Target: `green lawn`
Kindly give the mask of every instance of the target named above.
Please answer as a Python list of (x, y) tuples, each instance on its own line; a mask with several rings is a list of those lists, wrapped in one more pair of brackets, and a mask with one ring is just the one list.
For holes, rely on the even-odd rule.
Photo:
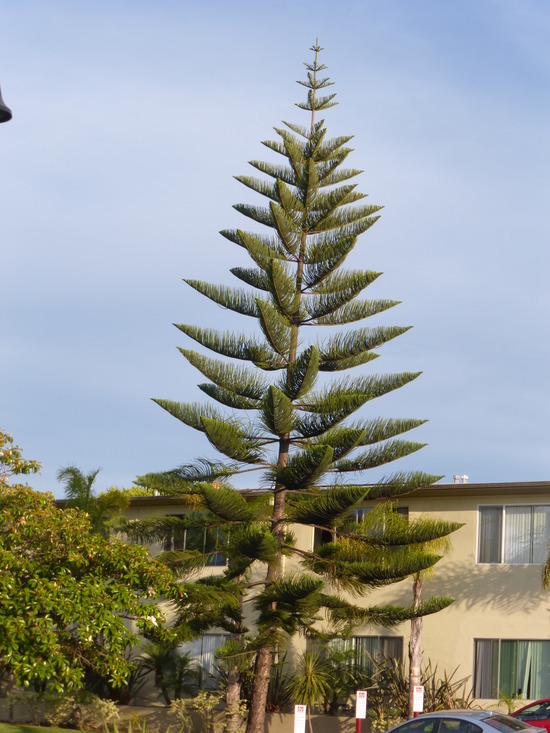
[[(73, 729), (49, 727), (44, 727), (28, 725), (0, 723), (0, 733), (70, 733)], [(78, 730), (76, 733), (80, 733)]]

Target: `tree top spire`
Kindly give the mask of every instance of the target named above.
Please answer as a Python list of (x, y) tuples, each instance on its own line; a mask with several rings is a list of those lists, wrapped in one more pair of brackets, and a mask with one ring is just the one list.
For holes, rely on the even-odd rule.
[(327, 69), (326, 65), (318, 63), (318, 55), (323, 49), (318, 43), (318, 38), (315, 43), (310, 49), (315, 53), (313, 63), (304, 62), (307, 72), (307, 80), (298, 80), (297, 83), (308, 88), (307, 102), (295, 103), (299, 108), (311, 111), (312, 115), (312, 129), (313, 129), (315, 110), (324, 110), (336, 105), (337, 103), (332, 101), (336, 95), (335, 93), (324, 96), (317, 96), (317, 91), (333, 85), (329, 77), (319, 78), (318, 73)]

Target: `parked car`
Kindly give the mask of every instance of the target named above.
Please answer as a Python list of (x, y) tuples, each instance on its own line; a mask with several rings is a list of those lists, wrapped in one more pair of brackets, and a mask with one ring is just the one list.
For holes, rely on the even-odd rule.
[(460, 710), (440, 711), (420, 715), (391, 729), (388, 733), (524, 733), (549, 733), (544, 727), (537, 728), (522, 720), (499, 712), (487, 710), (468, 710)]
[(538, 700), (523, 707), (512, 713), (512, 716), (531, 725), (546, 729), (550, 733), (550, 698)]

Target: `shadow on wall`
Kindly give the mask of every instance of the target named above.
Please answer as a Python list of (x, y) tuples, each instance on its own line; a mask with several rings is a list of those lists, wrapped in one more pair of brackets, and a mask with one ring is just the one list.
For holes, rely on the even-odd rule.
[[(500, 615), (509, 615), (522, 611), (526, 613), (545, 610), (550, 613), (550, 591), (542, 588), (541, 565), (477, 565), (473, 566), (455, 561), (445, 560), (436, 566), (434, 576), (426, 581), (423, 594), (426, 598), (433, 595), (450, 596), (456, 600), (452, 607), (467, 610), (476, 608), (482, 611), (498, 610)], [(385, 601), (392, 603), (409, 603), (412, 590), (412, 580), (405, 580), (387, 594)]]

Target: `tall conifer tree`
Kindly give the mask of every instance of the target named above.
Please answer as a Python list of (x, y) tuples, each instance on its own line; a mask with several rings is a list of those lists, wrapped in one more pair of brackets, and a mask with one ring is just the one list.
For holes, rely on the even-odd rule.
[[(440, 557), (422, 549), (422, 543), (450, 533), (459, 526), (442, 523), (403, 526), (383, 519), (375, 532), (371, 522), (358, 522), (350, 518), (355, 507), (365, 501), (390, 499), (434, 482), (438, 477), (423, 473), (396, 471), (374, 480), (363, 474), (416, 452), (423, 445), (399, 437), (425, 422), (417, 419), (387, 419), (365, 414), (370, 402), (411, 382), (419, 373), (375, 374), (369, 371), (377, 349), (409, 329), (397, 326), (347, 327), (392, 308), (396, 301), (361, 298), (362, 292), (380, 276), (378, 272), (343, 268), (346, 259), (362, 235), (376, 222), (381, 207), (365, 203), (352, 180), (361, 171), (343, 166), (350, 152), (348, 136), (329, 138), (321, 114), (334, 105), (334, 94), (324, 92), (331, 84), (317, 58), (322, 49), (315, 43), (313, 63), (306, 63), (306, 101), (296, 105), (310, 115), (307, 127), (288, 122), (275, 130), (279, 139), (263, 143), (278, 156), (278, 162), (250, 161), (262, 177), (240, 176), (238, 181), (264, 198), (266, 205), (239, 204), (234, 207), (260, 230), (231, 229), (220, 233), (251, 256), (251, 267), (230, 270), (247, 288), (186, 280), (191, 287), (214, 302), (259, 324), (261, 336), (248, 336), (183, 323), (178, 329), (203, 349), (184, 348), (180, 352), (207, 380), (198, 387), (217, 404), (184, 404), (158, 398), (157, 403), (183, 423), (203, 433), (224, 460), (199, 462), (162, 474), (143, 477), (143, 482), (167, 494), (193, 496), (201, 503), (182, 520), (169, 519), (126, 527), (135, 536), (161, 537), (175, 528), (224, 532), (228, 562), (223, 581), (233, 580), (244, 593), (253, 585), (254, 629), (255, 677), (246, 733), (262, 733), (273, 652), (286, 636), (299, 630), (314, 633), (321, 613), (329, 620), (333, 630), (363, 623), (389, 624), (444, 608), (451, 599), (431, 599), (418, 609), (368, 607), (343, 599), (342, 590), (352, 598), (432, 566)], [(330, 531), (331, 540), (309, 551), (295, 546), (289, 529), (294, 523)], [(257, 469), (259, 486), (266, 490), (254, 500), (229, 485), (232, 476)], [(186, 551), (174, 564), (180, 571), (213, 556)], [(261, 582), (248, 583), (252, 564), (265, 566)], [(292, 575), (282, 573), (284, 556), (294, 556)]]

